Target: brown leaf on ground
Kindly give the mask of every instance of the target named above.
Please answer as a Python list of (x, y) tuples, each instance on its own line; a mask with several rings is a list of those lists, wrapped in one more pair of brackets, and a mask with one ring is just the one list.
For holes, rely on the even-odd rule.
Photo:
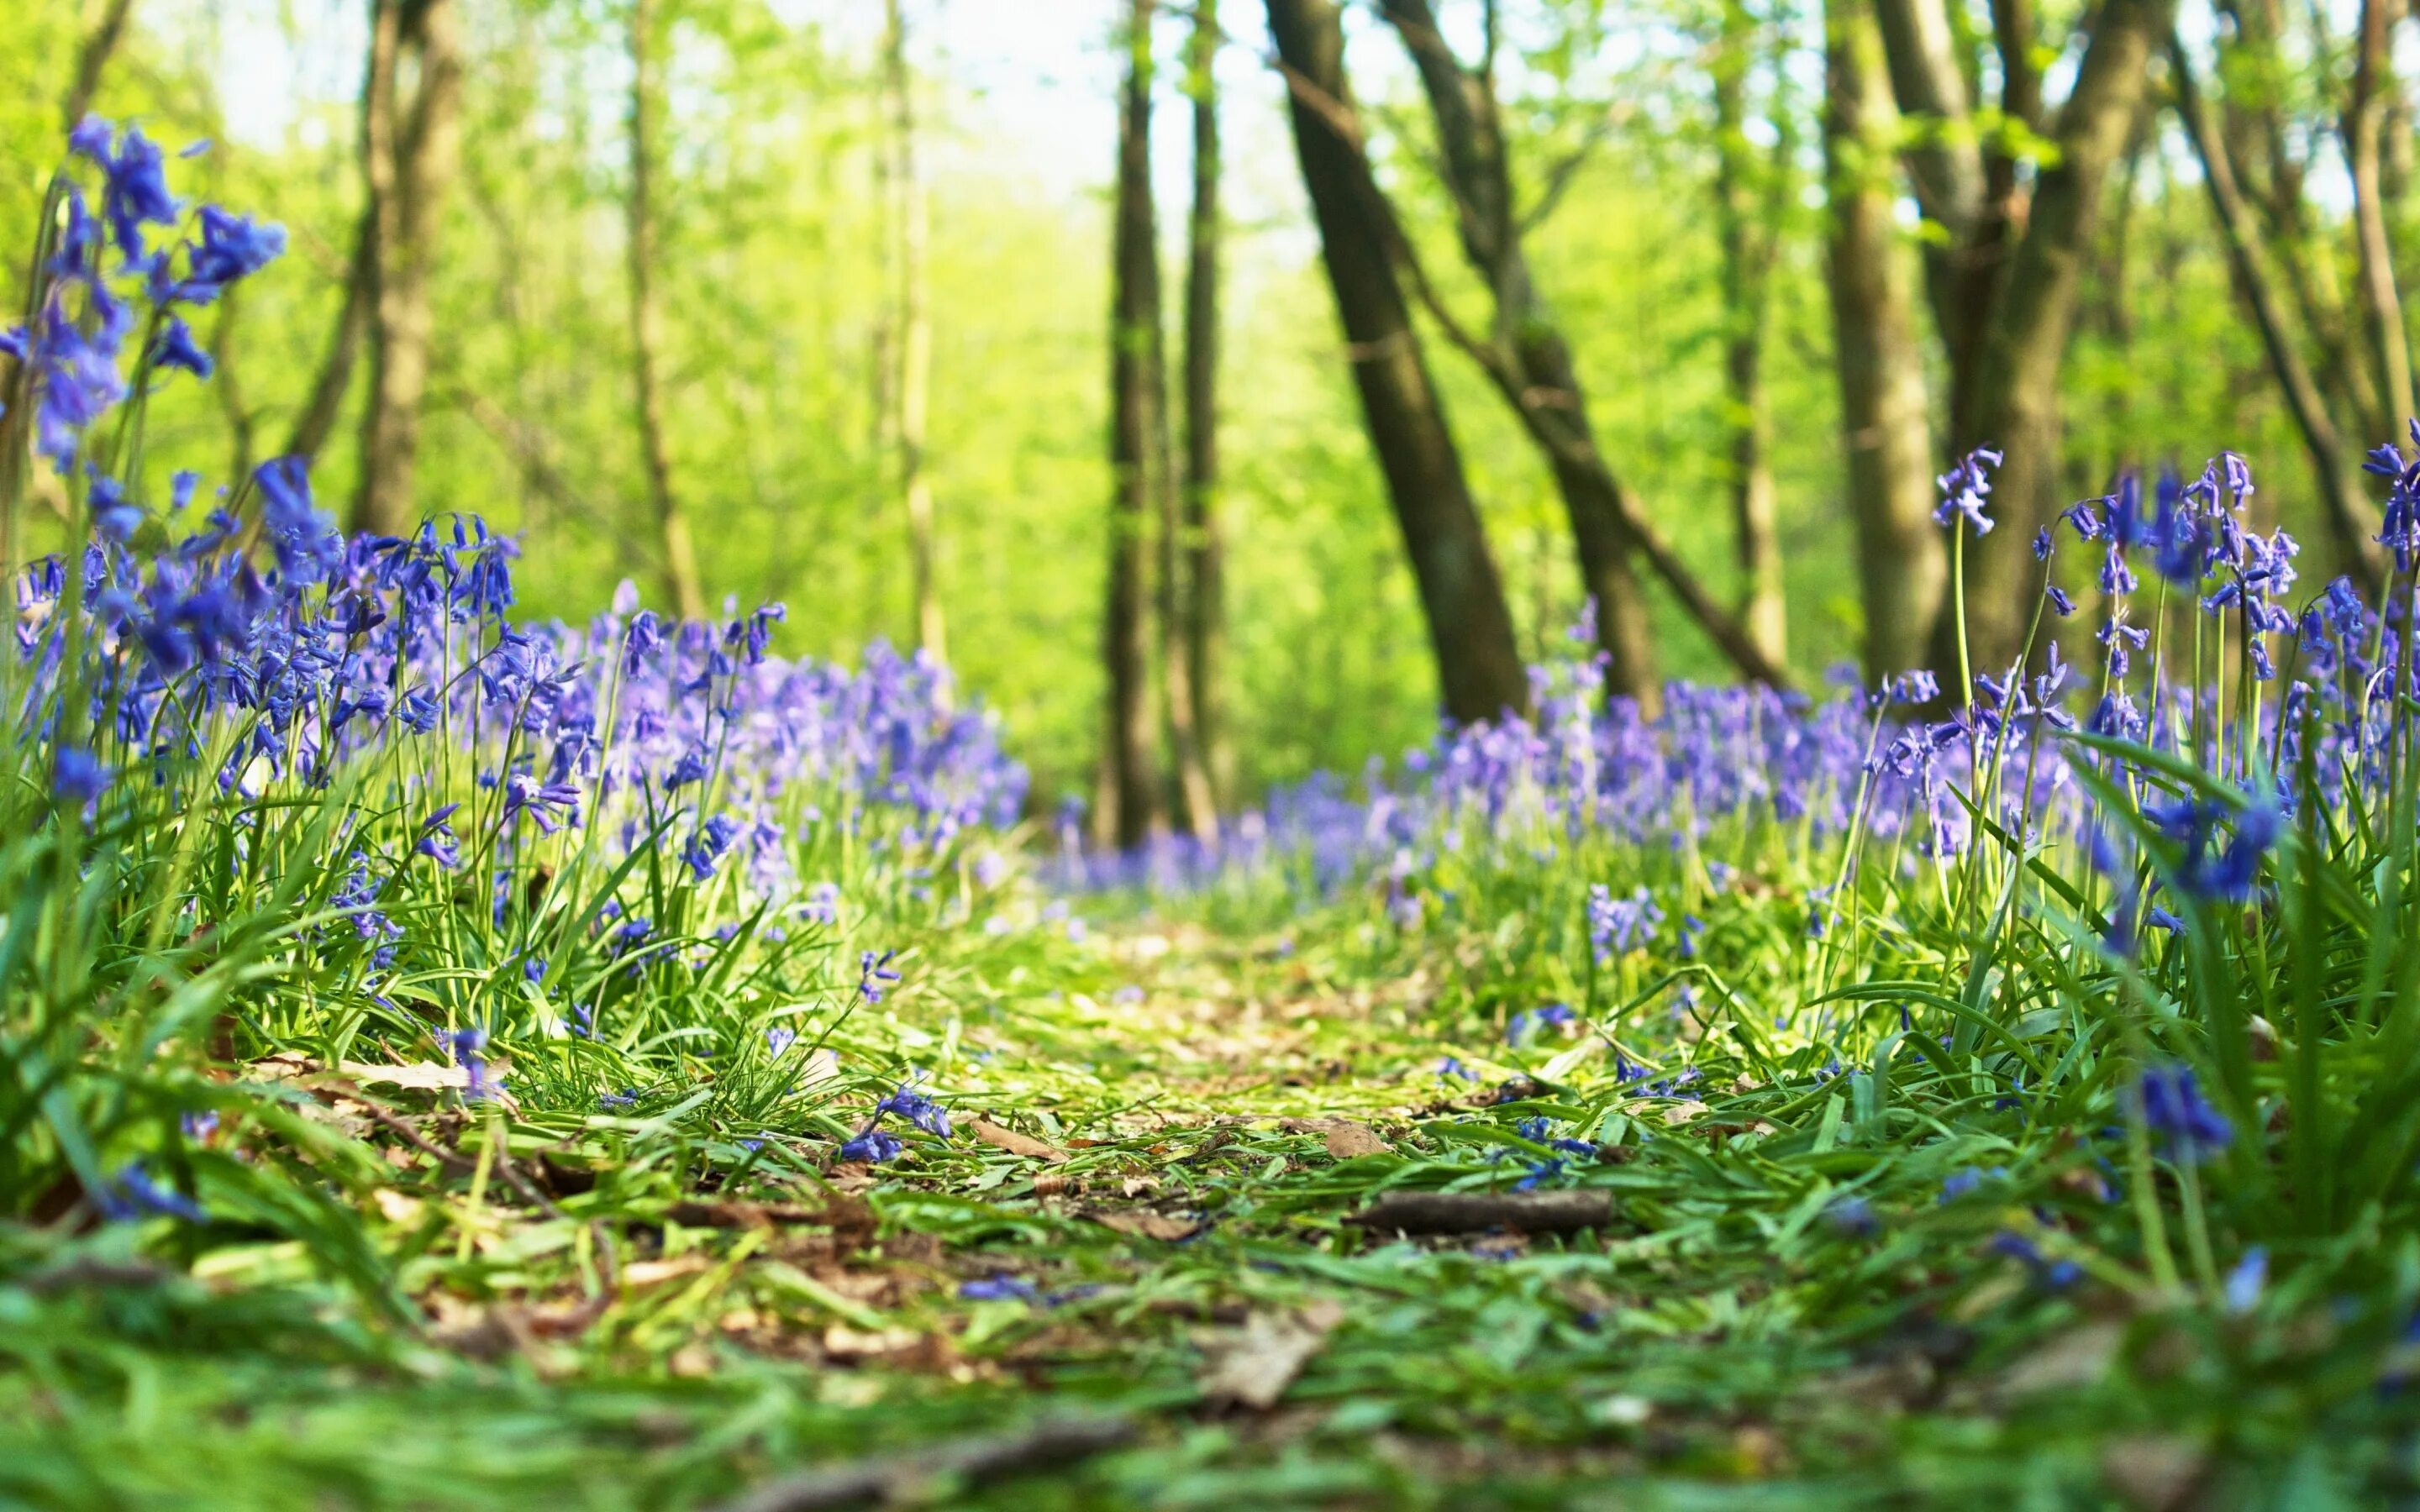
[(1332, 1300), (1321, 1299), (1294, 1311), (1257, 1314), (1240, 1329), (1211, 1335), (1203, 1342), (1210, 1362), (1201, 1381), (1204, 1396), (1213, 1403), (1266, 1411), (1276, 1404), (1301, 1371), (1319, 1351), (1328, 1333), (1342, 1319), (1343, 1308)]
[(2014, 1363), (1994, 1385), (1998, 1395), (2010, 1399), (2048, 1393), (2071, 1391), (2099, 1382), (2106, 1374), (2117, 1358), (2125, 1332), (2121, 1322), (2103, 1320), (2083, 1324), (2055, 1336)]
[(1388, 1152), (1390, 1149), (1388, 1143), (1366, 1124), (1339, 1119), (1326, 1131), (1326, 1147), (1329, 1156), (1342, 1160)]
[(1066, 1152), (1043, 1140), (983, 1119), (970, 1119), (965, 1127), (981, 1142), (1022, 1158), (1055, 1162), (1066, 1159)]
[(1202, 1230), (1202, 1220), (1167, 1215), (1147, 1209), (1099, 1210), (1087, 1215), (1093, 1220), (1120, 1233), (1164, 1242), (1172, 1242), (1187, 1238)]
[(2103, 1477), (2127, 1504), (2152, 1512), (2164, 1512), (2193, 1504), (2210, 1458), (2202, 1445), (2180, 1436), (2149, 1434), (2114, 1439), (2103, 1447), (2101, 1458)]

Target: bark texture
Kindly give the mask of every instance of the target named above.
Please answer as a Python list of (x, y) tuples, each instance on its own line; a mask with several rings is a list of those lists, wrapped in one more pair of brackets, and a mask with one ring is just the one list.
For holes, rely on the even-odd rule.
[(1235, 753), (1226, 704), (1224, 548), (1219, 508), (1218, 390), (1221, 309), (1221, 147), (1215, 66), (1220, 43), (1218, 0), (1196, 0), (1188, 54), (1192, 151), (1184, 347), (1186, 652), (1193, 701), (1195, 733), (1207, 765), (1211, 790), (1221, 806), (1236, 802)]
[(1151, 27), (1155, 0), (1127, 0), (1124, 38), (1128, 58), (1121, 102), (1113, 235), (1110, 353), (1112, 499), (1103, 653), (1108, 692), (1100, 817), (1106, 841), (1129, 849), (1164, 827), (1150, 679), (1147, 553), (1154, 503), (1152, 381), (1148, 368), (1157, 353), (1157, 281), (1155, 217), (1150, 175)]
[(899, 356), (896, 435), (901, 498), (908, 534), (918, 647), (938, 666), (948, 666), (946, 625), (938, 581), (938, 548), (935, 502), (926, 463), (932, 352), (927, 261), (929, 198), (922, 170), (900, 0), (886, 0), (884, 54), (893, 168), (887, 178), (896, 200)]
[(659, 252), (654, 200), (661, 66), (654, 0), (633, 0), (628, 16), (628, 47), (632, 69), (628, 137), (629, 179), (626, 203), (626, 246), (629, 285), (634, 406), (659, 553), (659, 581), (666, 599), (684, 619), (702, 620), (706, 612), (688, 518), (675, 482), (664, 409), (662, 368), (662, 314), (655, 278)]
[(1466, 722), (1528, 707), (1528, 687), (1502, 588), (1438, 394), (1431, 379), (1394, 266), (1391, 227), (1371, 175), (1345, 79), (1341, 19), (1333, 0), (1265, 0), (1269, 23), (1290, 85), (1290, 115), (1296, 153), (1321, 236), (1323, 258), (1346, 337), (1367, 427), (1413, 567), (1450, 716)]
[(1829, 0), (1826, 9), (1826, 99), (1824, 137), (1829, 205), (1828, 279), (1851, 512), (1854, 520), (1865, 632), (1863, 661), (1869, 682), (1925, 665), (1930, 635), (1943, 600), (1947, 573), (1938, 531), (1930, 518), (1933, 497), (1927, 392), (1916, 316), (1918, 272), (1894, 220), (1891, 154), (1902, 132), (1884, 62), (1881, 35), (1870, 0)]
[(458, 0), (374, 0), (370, 74), (365, 111), (365, 172), (373, 233), (365, 321), (371, 358), (371, 389), (362, 428), (361, 472), (351, 512), (354, 528), (387, 534), (406, 534), (417, 518), (414, 491), (424, 401), (429, 378), (433, 324), (430, 287), (446, 205), (458, 169), (461, 69)]

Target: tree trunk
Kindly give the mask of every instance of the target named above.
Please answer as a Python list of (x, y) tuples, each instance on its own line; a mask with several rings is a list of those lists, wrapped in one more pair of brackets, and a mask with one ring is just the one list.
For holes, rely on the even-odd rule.
[(1824, 135), (1830, 216), (1829, 281), (1850, 506), (1856, 527), (1858, 564), (1865, 619), (1864, 665), (1869, 683), (1925, 665), (1928, 640), (1940, 608), (1947, 578), (1938, 528), (1930, 519), (1933, 498), (1926, 381), (1916, 316), (1917, 272), (1895, 222), (1890, 156), (1901, 135), (1898, 113), (1885, 75), (1881, 36), (1869, 0), (1830, 0), (1826, 16), (1826, 101)]
[(2389, 44), (2396, 0), (2362, 0), (2351, 87), (2342, 127), (2352, 190), (2356, 250), (2365, 324), (2380, 375), (2380, 392), (2388, 410), (2389, 433), (2381, 440), (2398, 441), (2395, 429), (2416, 417), (2412, 364), (2385, 213), (2381, 168), (2381, 136), (2388, 98), (2395, 92)]
[[(2018, 656), (2034, 609), (2027, 588), (2035, 573), (2029, 545), (2037, 525), (2047, 519), (2059, 444), (2057, 380), (2073, 322), (2080, 269), (2088, 248), (2109, 167), (2122, 152), (2155, 48), (2167, 35), (2167, 0), (2102, 0), (2091, 21), (2091, 37), (2054, 136), (2059, 154), (2038, 177), (2024, 234), (2014, 246), (1977, 366), (1969, 407), (1954, 418), (1953, 435), (1960, 449), (1991, 444), (2006, 453), (1992, 491), (1995, 532), (1966, 543), (1965, 603), (1974, 665), (1978, 671), (2005, 668)], [(1946, 614), (1935, 638), (1934, 666), (1956, 665), (1956, 626)]]
[(1114, 477), (1103, 651), (1109, 695), (1104, 759), (1107, 838), (1122, 848), (1132, 848), (1164, 827), (1150, 684), (1146, 548), (1154, 500), (1152, 387), (1148, 366), (1157, 352), (1157, 254), (1150, 170), (1151, 24), (1155, 0), (1128, 0), (1123, 39), (1128, 56), (1121, 100), (1112, 256), (1110, 462)]
[(1715, 197), (1723, 266), (1730, 478), (1736, 557), (1740, 572), (1740, 619), (1765, 656), (1777, 663), (1786, 659), (1786, 603), (1777, 532), (1777, 501), (1769, 459), (1770, 416), (1762, 363), (1774, 230), (1759, 224), (1769, 197), (1760, 192), (1761, 159), (1746, 137), (1745, 85), (1754, 55), (1757, 23), (1742, 0), (1725, 0), (1713, 71), (1716, 139)]
[[(447, 197), (458, 166), (460, 66), (457, 0), (376, 0), (372, 21), (372, 81), (365, 124), (371, 213), (377, 218), (367, 327), (371, 342), (372, 384), (362, 433), (361, 476), (352, 509), (353, 528), (386, 534), (407, 533), (416, 517), (413, 494), (423, 403), (429, 375), (432, 325), (430, 288)], [(416, 64), (409, 107), (402, 99), (402, 63), (408, 54)]]
[(133, 8), (133, 0), (110, 0), (101, 17), (79, 43), (73, 75), (63, 101), (63, 116), (66, 128), (71, 131), (90, 110), (106, 66), (121, 41)]
[[(1595, 600), (1599, 642), (1608, 656), (1607, 687), (1652, 715), (1661, 702), (1648, 608), (1633, 563), (1639, 546), (1621, 503), (1626, 496), (1598, 452), (1570, 349), (1536, 290), (1514, 214), (1509, 161), (1491, 78), (1465, 68), (1446, 42), (1426, 0), (1384, 0), (1384, 11), (1405, 42), (1431, 107), (1466, 260), (1488, 286), (1494, 304), (1491, 365), (1512, 364), (1518, 381), (1497, 380), (1535, 433), (1533, 411), (1545, 407), (1559, 411), (1556, 426), (1573, 444), (1546, 455), (1566, 506), (1586, 591)], [(1363, 193), (1373, 199), (1381, 194), (1373, 179)]]
[(689, 524), (675, 486), (661, 390), (662, 316), (654, 281), (658, 251), (652, 195), (660, 70), (653, 0), (631, 0), (627, 43), (633, 70), (628, 122), (629, 181), (626, 209), (635, 410), (660, 556), (660, 581), (667, 599), (683, 619), (701, 620), (706, 613)]
[(1219, 509), (1218, 381), (1219, 365), (1221, 241), (1219, 117), (1215, 69), (1220, 39), (1217, 0), (1196, 0), (1188, 57), (1188, 89), (1192, 111), (1192, 198), (1188, 220), (1188, 258), (1185, 300), (1184, 394), (1186, 425), (1185, 509), (1185, 628), (1194, 726), (1217, 803), (1230, 807), (1237, 802), (1237, 774), (1224, 693), (1226, 633), (1223, 543)]
[(2377, 522), (2318, 383), (2289, 331), (2257, 225), (2235, 176), (2234, 165), (2197, 85), (2190, 55), (2172, 31), (2167, 42), (2178, 112), (2202, 168), (2202, 176), (2227, 254), (2236, 289), (2253, 316), (2272, 367), (2303, 439), (2320, 491), (2335, 556), (2368, 594), (2375, 594), (2385, 581), (2385, 563), (2372, 536)]
[[(1305, 86), (1290, 91), (1290, 114), (1297, 157), (1321, 235), (1323, 256), (1347, 340), (1367, 426), (1412, 563), (1435, 656), (1446, 709), (1457, 720), (1480, 720), (1528, 707), (1528, 686), (1500, 583), (1437, 393), (1430, 378), (1392, 262), (1385, 207), (1372, 202), (1370, 171), (1354, 118), (1343, 69), (1342, 26), (1334, 0), (1265, 0), (1281, 65)], [(1312, 90), (1342, 118), (1308, 96)]]
[(937, 551), (934, 500), (925, 463), (932, 347), (927, 269), (929, 206), (918, 151), (900, 0), (886, 0), (885, 80), (892, 116), (890, 124), (896, 168), (889, 177), (896, 201), (899, 261), (899, 352), (897, 427), (900, 485), (908, 531), (918, 646), (936, 667), (947, 668), (946, 626), (937, 581)]
[[(341, 305), (308, 399), (296, 419), (282, 455), (301, 457), (306, 465), (316, 458), (335, 428), (349, 388), (361, 342), (374, 301), (378, 250), (378, 216), (374, 205), (365, 205), (358, 223)], [(369, 91), (365, 91), (365, 113), (368, 111)]]

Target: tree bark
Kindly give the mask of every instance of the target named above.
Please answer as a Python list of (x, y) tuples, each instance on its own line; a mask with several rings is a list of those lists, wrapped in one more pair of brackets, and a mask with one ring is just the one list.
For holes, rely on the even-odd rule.
[(2227, 254), (2237, 291), (2254, 318), (2272, 368), (2304, 442), (2321, 495), (2335, 553), (2367, 594), (2375, 594), (2385, 581), (2384, 559), (2372, 536), (2379, 521), (2364, 493), (2323, 395), (2290, 331), (2253, 215), (2235, 176), (2233, 163), (2201, 93), (2182, 40), (2171, 32), (2167, 42), (2178, 112), (2203, 170), (2202, 176)]
[(1220, 204), (1221, 151), (1215, 67), (1221, 38), (1216, 0), (1196, 0), (1188, 57), (1188, 85), (1192, 116), (1192, 197), (1188, 219), (1188, 256), (1186, 291), (1184, 372), (1186, 431), (1185, 502), (1187, 657), (1194, 707), (1194, 726), (1218, 803), (1231, 806), (1238, 800), (1234, 746), (1228, 725), (1225, 688), (1226, 624), (1223, 543), (1218, 505), (1219, 469), (1218, 396), (1220, 344), (1221, 208)]
[(1766, 167), (1746, 137), (1746, 79), (1754, 58), (1757, 24), (1743, 0), (1724, 0), (1713, 71), (1715, 112), (1717, 228), (1722, 252), (1730, 477), (1735, 551), (1741, 582), (1739, 618), (1765, 656), (1776, 663), (1786, 659), (1786, 604), (1777, 530), (1777, 499), (1769, 458), (1770, 415), (1762, 360), (1770, 305), (1768, 295), (1776, 232), (1767, 222), (1776, 208), (1759, 179), (1782, 177), (1786, 160)]
[(1128, 0), (1122, 40), (1128, 54), (1121, 101), (1112, 255), (1110, 458), (1113, 485), (1103, 650), (1109, 694), (1103, 766), (1107, 839), (1128, 850), (1165, 827), (1151, 693), (1146, 549), (1154, 503), (1152, 385), (1148, 367), (1158, 352), (1157, 250), (1150, 173), (1151, 25), (1156, 0)]
[[(317, 458), (334, 431), (343, 407), (375, 294), (378, 225), (375, 206), (365, 206), (358, 221), (341, 306), (308, 399), (297, 417), (282, 455), (301, 457), (306, 465)], [(365, 120), (371, 92), (365, 90)]]
[(675, 486), (661, 388), (662, 316), (654, 280), (658, 251), (653, 195), (660, 69), (653, 0), (632, 0), (628, 18), (628, 45), (632, 70), (628, 128), (629, 183), (626, 207), (626, 247), (628, 270), (635, 411), (659, 550), (660, 581), (667, 600), (685, 620), (704, 619), (706, 610), (689, 523)]
[[(2122, 151), (2154, 51), (2167, 34), (2168, 0), (2102, 0), (2091, 21), (2091, 36), (2054, 136), (2059, 154), (2038, 176), (2024, 235), (2015, 243), (1977, 366), (1969, 406), (1953, 419), (1953, 435), (1961, 449), (1990, 443), (2006, 453), (1993, 486), (1993, 533), (1968, 541), (1965, 604), (1976, 669), (2003, 669), (2018, 655), (2033, 609), (2026, 588), (2034, 569), (2028, 545), (2038, 524), (2047, 519), (2058, 452), (2057, 380), (2073, 322), (2080, 269), (2096, 222), (2109, 168)], [(1935, 638), (1935, 666), (1955, 665), (1956, 627), (1946, 615)]]
[(71, 131), (90, 110), (106, 66), (121, 41), (133, 8), (133, 0), (110, 0), (101, 18), (79, 44), (73, 76), (63, 101), (63, 116), (66, 128)]
[(1431, 380), (1393, 264), (1385, 207), (1372, 202), (1374, 188), (1346, 86), (1341, 18), (1333, 0), (1265, 0), (1280, 64), (1303, 87), (1290, 89), (1290, 115), (1298, 161), (1321, 235), (1323, 257), (1347, 341), (1366, 423), (1418, 582), (1448, 714), (1468, 722), (1527, 708), (1528, 691), (1505, 599), (1439, 397)]
[[(1516, 413), (1552, 407), (1573, 445), (1546, 455), (1566, 506), (1585, 589), (1595, 601), (1599, 643), (1608, 656), (1607, 687), (1652, 715), (1661, 702), (1648, 608), (1633, 563), (1639, 547), (1619, 501), (1623, 492), (1598, 452), (1570, 349), (1535, 286), (1514, 213), (1510, 163), (1491, 77), (1464, 66), (1446, 42), (1426, 0), (1384, 0), (1383, 10), (1402, 37), (1419, 75), (1438, 137), (1443, 170), (1466, 259), (1490, 290), (1494, 317), (1490, 344), (1518, 373)], [(1381, 194), (1372, 179), (1367, 193)]]
[(1890, 156), (1902, 132), (1886, 76), (1881, 34), (1869, 0), (1830, 0), (1826, 13), (1826, 101), (1824, 137), (1830, 215), (1828, 271), (1850, 505), (1856, 528), (1859, 578), (1865, 619), (1864, 667), (1869, 682), (1922, 666), (1947, 583), (1940, 533), (1930, 518), (1934, 494), (1927, 392), (1916, 315), (1917, 271), (1895, 223)]
[(2388, 409), (2389, 441), (2398, 440), (2393, 430), (2416, 417), (2412, 364), (2385, 213), (2381, 168), (2381, 137), (2388, 99), (2395, 91), (2389, 43), (2396, 0), (2362, 0), (2351, 85), (2342, 129), (2352, 191), (2358, 272), (2366, 331), (2380, 375), (2380, 393)]
[[(445, 205), (458, 166), (461, 77), (457, 0), (375, 0), (372, 22), (372, 81), (365, 124), (370, 212), (376, 219), (368, 324), (373, 380), (362, 433), (361, 478), (351, 510), (354, 528), (384, 534), (406, 533), (416, 517), (413, 495), (423, 404), (428, 380), (433, 330), (430, 293)], [(409, 106), (402, 98), (402, 64), (408, 54), (416, 64)]]
[(885, 0), (885, 72), (895, 168), (890, 178), (896, 201), (899, 261), (899, 351), (897, 433), (901, 493), (908, 533), (918, 646), (937, 667), (947, 668), (946, 625), (938, 585), (935, 503), (925, 462), (932, 350), (927, 261), (929, 203), (915, 136), (915, 122), (900, 0)]

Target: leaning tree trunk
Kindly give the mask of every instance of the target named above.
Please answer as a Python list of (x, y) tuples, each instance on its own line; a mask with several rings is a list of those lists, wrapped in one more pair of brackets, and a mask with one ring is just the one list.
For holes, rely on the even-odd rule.
[(2388, 409), (2389, 434), (2381, 440), (2400, 441), (2394, 430), (2416, 417), (2412, 372), (2385, 210), (2381, 166), (2382, 130), (2388, 103), (2395, 91), (2389, 43), (2395, 0), (2362, 0), (2352, 83), (2342, 129), (2352, 191), (2357, 262), (2365, 323), (2380, 374), (2380, 393)]
[(906, 59), (905, 31), (899, 0), (886, 0), (885, 70), (895, 167), (888, 178), (896, 201), (894, 214), (898, 233), (899, 331), (897, 440), (901, 492), (908, 532), (918, 646), (938, 669), (947, 666), (946, 625), (938, 585), (935, 503), (925, 462), (932, 348), (927, 267), (929, 207), (916, 140), (910, 77)]
[[(2037, 525), (2048, 519), (2060, 439), (2056, 384), (2073, 322), (2080, 271), (2090, 241), (2108, 170), (2120, 154), (2144, 89), (2150, 59), (2167, 33), (2168, 0), (2102, 0), (2054, 139), (2059, 155), (2037, 178), (2024, 234), (2016, 241), (1977, 367), (1970, 406), (1954, 419), (1953, 434), (1960, 448), (1992, 444), (2006, 454), (1991, 495), (1993, 533), (1968, 541), (1965, 555), (1965, 603), (1973, 665), (1978, 670), (2005, 669), (2019, 655), (2034, 610), (2029, 587), (2037, 572), (2028, 546)], [(1934, 665), (1957, 666), (1957, 627), (1946, 614), (1934, 638)]]
[(1762, 361), (1768, 318), (1772, 231), (1758, 224), (1768, 197), (1759, 193), (1759, 158), (1745, 133), (1746, 78), (1753, 59), (1756, 22), (1742, 0), (1725, 0), (1713, 72), (1716, 123), (1716, 205), (1725, 310), (1724, 355), (1728, 405), (1730, 486), (1736, 561), (1741, 574), (1740, 618), (1764, 655), (1778, 664), (1786, 658), (1786, 603), (1778, 538), (1776, 491), (1769, 457), (1770, 414)]
[(1151, 691), (1146, 548), (1152, 516), (1152, 387), (1148, 367), (1157, 352), (1157, 255), (1150, 168), (1151, 23), (1155, 0), (1129, 0), (1124, 39), (1129, 54), (1121, 104), (1112, 255), (1110, 459), (1113, 483), (1103, 652), (1109, 692), (1103, 758), (1106, 837), (1123, 849), (1136, 846), (1163, 826)]
[(635, 413), (659, 552), (660, 580), (667, 599), (685, 620), (704, 619), (706, 609), (688, 518), (675, 486), (661, 386), (662, 316), (655, 281), (658, 248), (653, 195), (656, 123), (660, 78), (653, 0), (631, 0), (628, 42), (633, 70), (628, 122), (629, 182), (626, 208)]
[(74, 70), (63, 100), (63, 116), (67, 129), (72, 130), (89, 111), (105, 69), (123, 39), (133, 7), (133, 0), (110, 0), (101, 17), (79, 43)]
[[(376, 0), (372, 23), (373, 69), (381, 46), (392, 49), (384, 84), (373, 85), (365, 133), (371, 209), (377, 220), (366, 330), (371, 343), (372, 381), (362, 433), (361, 475), (351, 512), (354, 528), (385, 534), (404, 534), (416, 517), (413, 491), (433, 331), (430, 288), (446, 200), (457, 170), (461, 79), (457, 0)], [(416, 63), (409, 107), (401, 95), (405, 58)]]
[(1435, 656), (1446, 709), (1456, 720), (1476, 720), (1527, 708), (1528, 690), (1503, 592), (1439, 397), (1432, 382), (1392, 262), (1386, 212), (1364, 193), (1371, 177), (1346, 86), (1340, 12), (1332, 0), (1265, 0), (1280, 62), (1303, 86), (1290, 91), (1290, 115), (1298, 161), (1321, 236), (1323, 257), (1349, 347), (1365, 421), (1413, 566)]
[(1938, 531), (1930, 518), (1933, 497), (1925, 372), (1916, 314), (1917, 272), (1895, 222), (1891, 154), (1902, 135), (1870, 0), (1830, 0), (1826, 13), (1826, 106), (1823, 124), (1830, 218), (1828, 272), (1850, 506), (1856, 529), (1858, 567), (1865, 620), (1864, 666), (1869, 682), (1922, 666), (1947, 580)]
[(1218, 507), (1218, 387), (1220, 344), (1220, 137), (1215, 67), (1220, 40), (1217, 0), (1196, 0), (1188, 59), (1188, 88), (1192, 110), (1192, 199), (1188, 220), (1188, 257), (1185, 300), (1184, 399), (1185, 410), (1185, 636), (1195, 735), (1207, 766), (1212, 792), (1221, 805), (1236, 802), (1235, 749), (1228, 725), (1224, 685), (1226, 635), (1223, 543)]
[(2236, 289), (2251, 316), (2310, 458), (2338, 563), (2373, 597), (2386, 581), (2385, 562), (2373, 536), (2378, 516), (2366, 498), (2323, 392), (2296, 343), (2257, 225), (2236, 177), (2235, 166), (2199, 89), (2190, 55), (2172, 30), (2168, 39), (2169, 63), (2177, 108), (2202, 169), (2202, 177), (2228, 257)]

